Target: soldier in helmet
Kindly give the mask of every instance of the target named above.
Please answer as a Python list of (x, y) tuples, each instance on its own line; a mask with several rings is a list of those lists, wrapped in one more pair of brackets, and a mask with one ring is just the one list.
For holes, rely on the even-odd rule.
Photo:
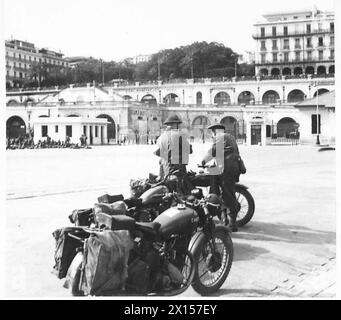
[(178, 169), (185, 177), (186, 170), (186, 166), (189, 161), (189, 156), (192, 152), (192, 148), (189, 142), (188, 133), (184, 130), (178, 127), (182, 122), (179, 117), (175, 114), (171, 114), (163, 124), (167, 126), (165, 131), (159, 137), (156, 142), (158, 149), (155, 154), (160, 157), (160, 177), (162, 178), (172, 172)]
[[(239, 165), (238, 161), (239, 153), (239, 149), (235, 139), (231, 134), (225, 132), (225, 127), (221, 124), (213, 124), (207, 128), (212, 130), (213, 139), (213, 143), (202, 161), (203, 165), (212, 160), (212, 159), (216, 159), (218, 167), (222, 170), (217, 172), (216, 176), (212, 179), (211, 184), (213, 191), (219, 193), (218, 186), (220, 186), (222, 190), (222, 197), (226, 206), (228, 207), (230, 219), (230, 229), (235, 232), (238, 231), (236, 222), (237, 214), (237, 202), (235, 194), (235, 185), (236, 181), (239, 181)], [(220, 160), (218, 154), (222, 155)], [(222, 150), (217, 150), (217, 148), (222, 148)]]

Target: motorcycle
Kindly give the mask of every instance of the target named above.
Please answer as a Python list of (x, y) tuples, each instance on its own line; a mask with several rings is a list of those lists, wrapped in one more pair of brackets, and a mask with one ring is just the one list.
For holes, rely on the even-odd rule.
[[(238, 211), (236, 222), (239, 227), (246, 225), (252, 218), (254, 214), (255, 208), (255, 202), (251, 194), (248, 190), (248, 187), (240, 183), (236, 183), (235, 188), (236, 192), (235, 192), (237, 203), (237, 213)], [(210, 172), (210, 168), (214, 168), (215, 164), (211, 165), (198, 165), (198, 167), (202, 169), (197, 173), (192, 171), (188, 173), (188, 177), (190, 182), (197, 188), (202, 188), (206, 193), (212, 192), (211, 187), (212, 176)], [(221, 190), (214, 190), (215, 193), (219, 194)]]
[[(233, 245), (228, 228), (214, 222), (213, 218), (218, 215), (221, 209), (221, 204), (213, 201), (219, 197), (211, 194), (204, 198), (199, 199), (197, 190), (193, 190), (192, 195), (183, 200), (176, 192), (168, 193), (163, 197), (176, 202), (177, 205), (165, 210), (153, 222), (138, 222), (133, 217), (123, 216), (129, 226), (134, 225), (133, 229), (129, 228), (131, 236), (134, 242), (134, 247), (130, 253), (128, 263), (128, 276), (127, 283), (129, 283), (129, 268), (138, 261), (147, 265), (150, 271), (148, 285), (142, 295), (174, 295), (182, 293), (190, 286), (201, 295), (211, 294), (219, 289), (225, 281), (231, 268), (233, 257)], [(80, 286), (82, 279), (83, 252), (87, 239), (78, 238), (79, 242), (78, 252), (69, 268), (67, 278), (72, 295), (83, 295)], [(118, 216), (110, 216), (110, 224), (98, 222), (96, 230), (110, 229), (115, 231), (115, 220)], [(115, 293), (125, 295), (136, 294), (136, 290), (126, 286), (125, 290)], [(108, 217), (98, 217), (97, 221), (107, 221)], [(88, 228), (83, 228), (89, 232), (93, 231)]]

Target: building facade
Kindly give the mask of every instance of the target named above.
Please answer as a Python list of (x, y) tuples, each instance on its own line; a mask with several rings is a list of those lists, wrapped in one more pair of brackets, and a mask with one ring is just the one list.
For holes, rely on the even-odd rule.
[(33, 80), (42, 81), (44, 77), (43, 73), (38, 71), (44, 67), (44, 71), (48, 72), (52, 72), (54, 68), (63, 69), (68, 67), (68, 62), (64, 58), (62, 53), (53, 51), (43, 48), (38, 48), (32, 43), (19, 40), (5, 40), (6, 58), (6, 82), (8, 86), (13, 87), (18, 83), (20, 84), (29, 82)]
[(254, 24), (256, 30), (253, 37), (256, 41), (256, 59), (255, 64), (256, 74), (261, 75), (271, 75), (275, 76), (280, 75), (317, 74), (335, 74), (334, 27), (334, 12), (322, 12), (315, 8), (312, 10), (306, 10), (274, 13), (263, 15), (264, 21)]

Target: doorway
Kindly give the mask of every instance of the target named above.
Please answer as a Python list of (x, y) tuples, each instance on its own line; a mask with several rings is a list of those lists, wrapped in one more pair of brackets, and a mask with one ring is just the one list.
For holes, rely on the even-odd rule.
[(251, 125), (251, 145), (259, 145), (257, 144), (261, 142), (261, 125)]

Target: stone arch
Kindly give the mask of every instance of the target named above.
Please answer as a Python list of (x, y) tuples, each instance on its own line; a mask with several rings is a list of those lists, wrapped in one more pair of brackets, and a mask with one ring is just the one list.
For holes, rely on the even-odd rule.
[(267, 76), (269, 74), (268, 69), (264, 68), (263, 67), (260, 71), (260, 75), (263, 76)]
[(195, 138), (205, 141), (206, 138), (210, 136), (210, 133), (208, 129), (207, 128), (211, 123), (208, 117), (204, 116), (196, 116), (192, 122), (191, 135)]
[(225, 126), (225, 130), (226, 132), (232, 134), (236, 139), (239, 132), (239, 126), (238, 122), (234, 117), (230, 116), (225, 116), (227, 117), (222, 118), (220, 122), (222, 124)]
[(240, 93), (238, 97), (238, 104), (246, 104), (246, 105), (250, 104), (254, 104), (255, 100), (255, 97), (253, 93), (249, 91), (244, 91)]
[(305, 73), (308, 74), (314, 74), (315, 72), (315, 70), (313, 66), (307, 66), (305, 70)]
[(202, 105), (202, 92), (198, 91), (196, 94), (196, 104), (198, 105)]
[(8, 106), (21, 104), (15, 99), (10, 99), (7, 103)]
[(335, 74), (335, 66), (333, 65), (332, 64), (329, 68), (329, 74)]
[(271, 74), (272, 76), (276, 76), (280, 75), (280, 69), (278, 68), (272, 68), (271, 70)]
[(157, 103), (157, 99), (151, 94), (147, 94), (142, 97), (141, 102), (147, 105), (156, 105)]
[(317, 74), (326, 74), (326, 67), (324, 66), (319, 66), (317, 69)]
[(316, 91), (315, 92), (313, 96), (314, 97), (318, 96), (317, 95), (317, 91), (319, 96), (320, 95), (328, 92), (329, 92), (329, 90), (325, 88), (321, 88)]
[(133, 99), (132, 96), (128, 95), (125, 95), (122, 97), (124, 101), (128, 101)]
[(180, 104), (180, 100), (178, 95), (173, 93), (170, 93), (166, 95), (163, 99), (164, 104), (169, 105), (178, 105)]
[(221, 91), (216, 94), (214, 98), (214, 104), (223, 105), (230, 104), (231, 102), (231, 100), (229, 94), (223, 91)]
[(301, 67), (297, 67), (295, 68), (294, 69), (294, 75), (299, 75), (303, 74), (303, 69)]
[(297, 89), (290, 91), (288, 95), (287, 100), (290, 103), (294, 103), (302, 101), (305, 99), (305, 93), (300, 90)]
[(282, 75), (291, 75), (291, 69), (287, 67), (285, 68), (283, 68), (282, 73)]
[(263, 94), (262, 101), (263, 104), (273, 104), (278, 102), (279, 99), (280, 101), (280, 96), (277, 91), (273, 90), (268, 90)]
[(107, 119), (107, 120), (109, 123), (107, 125), (107, 138), (109, 142), (109, 139), (115, 139), (116, 137), (116, 125), (114, 119), (110, 116), (106, 114), (101, 114), (96, 117), (96, 118)]
[(71, 114), (67, 115), (67, 117), (80, 117), (80, 115), (78, 114)]
[(35, 103), (36, 102), (34, 98), (31, 97), (27, 98), (25, 101), (24, 99), (24, 104), (33, 103)]
[(290, 136), (294, 133), (298, 131), (298, 126), (299, 126), (293, 118), (289, 117), (284, 117), (280, 119), (277, 124), (277, 136), (280, 137), (290, 138)]
[(6, 120), (6, 137), (9, 138), (17, 138), (21, 135), (25, 135), (26, 133), (26, 125), (24, 120), (20, 117), (15, 115), (16, 116), (12, 116)]

